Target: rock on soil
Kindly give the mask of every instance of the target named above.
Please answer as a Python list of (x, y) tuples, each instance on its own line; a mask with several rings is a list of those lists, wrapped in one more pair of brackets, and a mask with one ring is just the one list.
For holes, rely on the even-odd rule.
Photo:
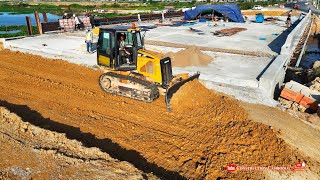
[(212, 62), (213, 58), (210, 56), (200, 51), (199, 47), (195, 46), (190, 46), (192, 47), (189, 47), (176, 53), (174, 53), (170, 52), (166, 54), (166, 56), (171, 58), (172, 60), (172, 66), (177, 67), (197, 66), (206, 66), (210, 63)]
[(312, 90), (320, 92), (320, 77), (316, 77), (311, 83), (310, 88)]
[(320, 67), (320, 61), (315, 61), (313, 65), (313, 69), (316, 69)]

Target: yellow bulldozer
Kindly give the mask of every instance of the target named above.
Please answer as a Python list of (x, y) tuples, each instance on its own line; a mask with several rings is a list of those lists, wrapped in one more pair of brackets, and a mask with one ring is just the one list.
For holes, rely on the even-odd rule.
[[(147, 102), (151, 102), (158, 98), (160, 93), (165, 94), (165, 100), (168, 111), (171, 111), (170, 101), (174, 93), (178, 91), (181, 86), (187, 82), (199, 78), (199, 72), (191, 76), (188, 74), (182, 74), (172, 75), (172, 69), (171, 60), (169, 57), (161, 58), (155, 53), (149, 51), (144, 48), (144, 36), (146, 31), (134, 25), (130, 26), (117, 26), (99, 29), (99, 37), (97, 45), (97, 65), (106, 72), (99, 77), (99, 84), (102, 90), (110, 94), (119, 95)], [(144, 32), (143, 37), (140, 32)]]

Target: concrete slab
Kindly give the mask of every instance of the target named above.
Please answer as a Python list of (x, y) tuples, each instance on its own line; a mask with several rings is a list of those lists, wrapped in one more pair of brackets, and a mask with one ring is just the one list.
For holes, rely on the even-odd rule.
[[(286, 29), (285, 25), (285, 21), (286, 17), (276, 17), (280, 20), (272, 22), (257, 23), (249, 21), (254, 17), (249, 17), (250, 20), (245, 23), (235, 23), (231, 22), (227, 23), (223, 22), (216, 22), (217, 26), (213, 26), (209, 27), (207, 23), (198, 23), (192, 26), (183, 26), (175, 27), (165, 26), (156, 28), (151, 30), (146, 33), (146, 40), (159, 41), (189, 45), (194, 45), (217, 48), (233, 49), (238, 50), (249, 51), (259, 51), (276, 55), (277, 53), (272, 50), (269, 46), (271, 42), (277, 38), (279, 34), (280, 34)], [(232, 36), (225, 36), (221, 37), (213, 36), (212, 32), (223, 29), (228, 28), (233, 28), (235, 27), (246, 28), (248, 29)], [(202, 32), (189, 32), (190, 28), (193, 28)], [(293, 21), (295, 21), (297, 17), (293, 17)], [(260, 38), (266, 38), (266, 40), (260, 40)], [(210, 21), (211, 25), (214, 24)]]
[[(198, 71), (201, 72), (200, 80), (202, 80), (225, 84), (245, 87), (258, 88), (258, 77), (263, 70), (268, 64), (272, 60), (267, 57), (258, 57), (242, 55), (223, 53), (204, 51), (204, 53), (208, 54), (214, 58), (213, 62), (206, 66), (202, 67), (196, 66), (192, 66), (183, 68), (179, 67), (174, 67), (173, 70), (176, 73), (194, 73)], [(172, 52), (176, 52), (182, 49), (180, 48), (170, 48), (162, 46), (146, 45), (147, 49), (151, 49), (157, 51), (165, 53)]]
[(207, 81), (201, 80), (201, 82), (203, 82), (207, 88), (212, 89), (213, 89), (219, 92), (223, 92), (225, 94), (232, 96), (237, 99), (245, 102), (262, 104), (264, 105), (271, 106), (275, 106), (279, 104), (278, 102), (271, 98), (265, 95), (265, 93), (259, 89), (255, 88), (246, 87), (242, 87), (230, 85), (222, 84), (218, 84), (212, 81)]
[(64, 34), (60, 33), (58, 34), (45, 34), (40, 36), (28, 37), (13, 40), (5, 41), (4, 47), (11, 50), (40, 55), (46, 57), (54, 59), (61, 59), (66, 60), (73, 63), (92, 67), (96, 65), (96, 54), (92, 54), (86, 53), (86, 45), (84, 41), (84, 37), (72, 36), (68, 36)]

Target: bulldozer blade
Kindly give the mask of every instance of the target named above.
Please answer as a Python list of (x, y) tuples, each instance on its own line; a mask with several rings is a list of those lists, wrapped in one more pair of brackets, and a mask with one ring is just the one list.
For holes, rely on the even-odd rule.
[(186, 83), (195, 79), (198, 79), (200, 75), (200, 74), (198, 71), (197, 73), (191, 76), (190, 77), (179, 82), (170, 87), (166, 90), (165, 99), (166, 104), (167, 108), (167, 109), (170, 113), (172, 109), (171, 108), (170, 102), (173, 95), (175, 93)]

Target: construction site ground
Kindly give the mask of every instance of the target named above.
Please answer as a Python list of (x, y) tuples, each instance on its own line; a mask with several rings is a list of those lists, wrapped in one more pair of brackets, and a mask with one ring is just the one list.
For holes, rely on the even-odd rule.
[[(210, 22), (210, 27), (208, 26), (208, 22), (204, 23), (199, 22), (191, 26), (183, 26), (175, 27), (165, 26), (156, 28), (151, 30), (146, 33), (146, 39), (148, 40), (164, 42), (169, 43), (177, 43), (187, 45), (195, 45), (205, 47), (219, 48), (226, 49), (246, 51), (250, 51), (258, 53), (261, 52), (267, 53), (272, 55), (277, 54), (275, 49), (278, 44), (274, 41), (286, 28), (285, 19), (287, 18), (284, 16), (274, 16), (279, 20), (271, 21), (266, 21), (262, 23), (255, 23), (255, 16), (248, 16), (248, 20), (244, 23), (224, 22)], [(220, 37), (214, 36), (212, 32), (219, 30), (230, 28), (236, 28), (246, 28), (246, 30), (231, 36), (224, 36)], [(298, 17), (293, 16), (292, 20), (295, 21)], [(264, 40), (260, 40), (260, 38), (267, 38)], [(190, 30), (191, 27), (194, 30)]]
[[(173, 67), (173, 73), (195, 73), (197, 70), (201, 72), (200, 80), (204, 81), (207, 87), (229, 94), (240, 100), (269, 105), (274, 105), (274, 101), (264, 95), (258, 87), (259, 83), (259, 78), (263, 73), (270, 63), (279, 52), (281, 47), (286, 39), (286, 35), (291, 31), (286, 31), (285, 22), (285, 16), (274, 16), (274, 20), (261, 23), (254, 23), (254, 16), (248, 16), (248, 20), (246, 23), (216, 22), (216, 27), (214, 22), (210, 22), (210, 28), (207, 23), (198, 23), (191, 26), (181, 26), (177, 27), (165, 26), (160, 26), (154, 29), (147, 31), (145, 39), (146, 41), (145, 45), (147, 49), (164, 53), (177, 52), (184, 49), (191, 48), (195, 45), (199, 47), (201, 51), (211, 56), (214, 60), (207, 65), (203, 66), (196, 66), (192, 65), (181, 67)], [(56, 59), (63, 59), (73, 63), (96, 68), (96, 54), (85, 54), (84, 32), (74, 32), (72, 33), (54, 33), (20, 39), (8, 40), (5, 43), (6, 48), (16, 51), (26, 52)], [(224, 36), (220, 37), (214, 36), (212, 32), (232, 28), (246, 28), (246, 30), (237, 33), (231, 36)], [(151, 26), (157, 22), (151, 21), (149, 22), (143, 22), (138, 26)], [(172, 22), (167, 19), (163, 24), (168, 24)], [(298, 18), (294, 16), (292, 18), (294, 22)], [(176, 22), (180, 18), (176, 18), (171, 20)], [(190, 57), (185, 56), (186, 60)]]
[[(55, 178), (71, 177), (76, 179), (97, 178), (116, 179), (179, 178), (205, 179), (226, 178), (242, 179), (249, 178), (286, 179), (290, 178), (305, 179), (320, 179), (320, 131), (306, 121), (294, 117), (280, 109), (241, 102), (222, 94), (207, 89), (196, 80), (186, 84), (172, 100), (173, 112), (168, 113), (162, 96), (153, 103), (146, 103), (104, 93), (100, 90), (97, 80), (101, 71), (59, 60), (51, 60), (38, 56), (3, 50), (0, 53), (0, 139), (1, 143), (0, 172), (2, 177), (11, 179), (12, 177)], [(296, 162), (306, 162), (307, 166), (303, 172), (281, 171), (237, 171), (231, 174), (225, 170), (226, 165), (231, 163), (240, 166), (294, 166)]]

